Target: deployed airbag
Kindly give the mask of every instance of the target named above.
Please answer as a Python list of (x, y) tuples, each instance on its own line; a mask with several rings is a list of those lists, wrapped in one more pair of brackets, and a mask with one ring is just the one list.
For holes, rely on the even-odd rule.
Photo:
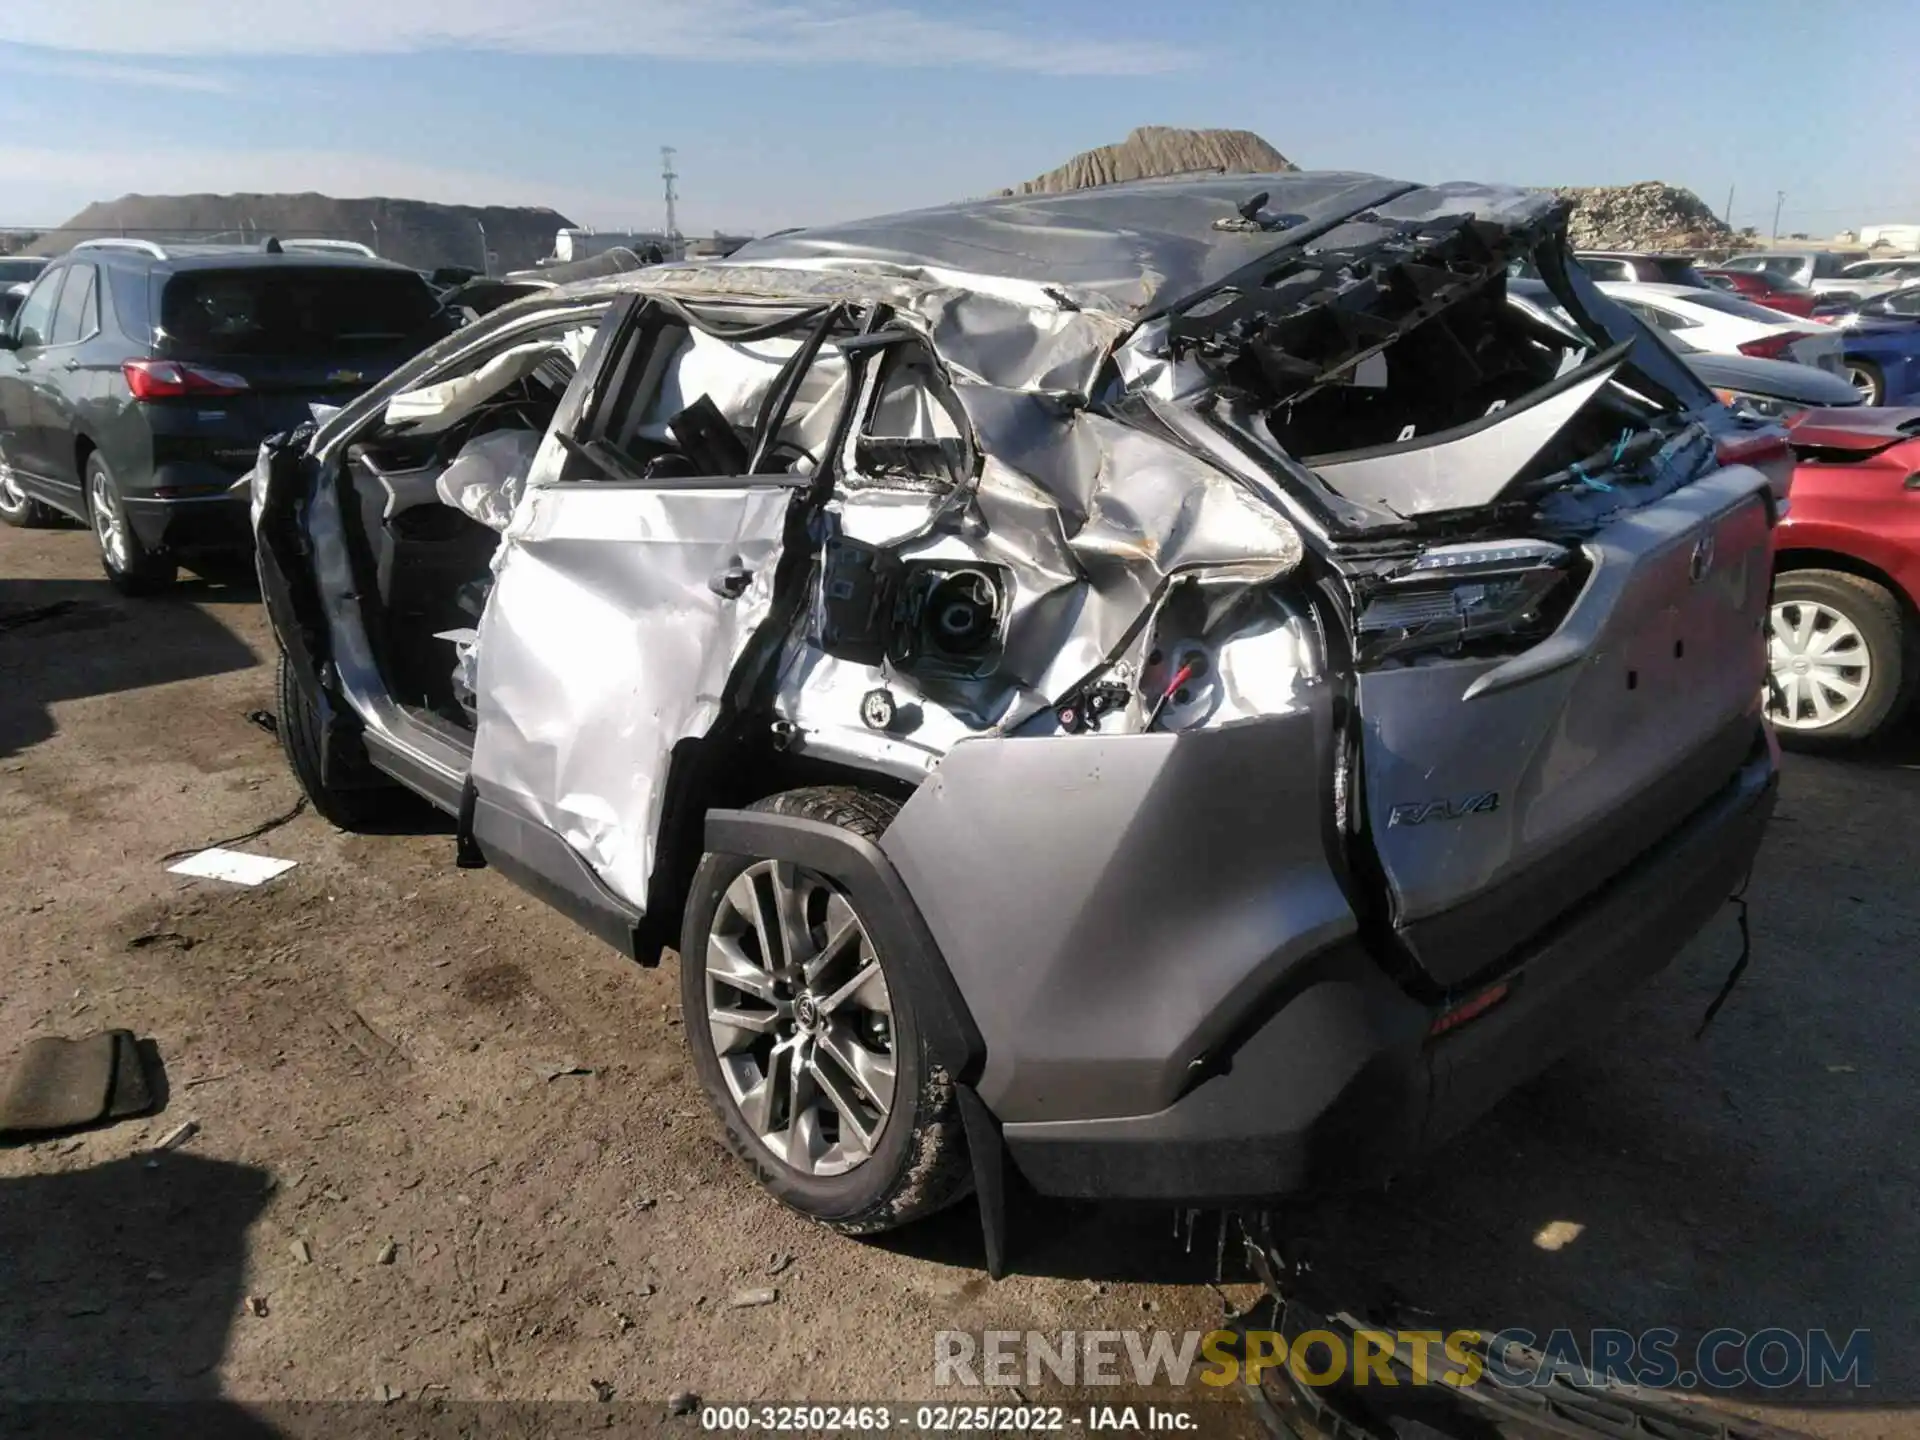
[(488, 432), (469, 441), (437, 480), (435, 489), (441, 501), (496, 531), (505, 532), (543, 437), (539, 432), (525, 429), (507, 429)]

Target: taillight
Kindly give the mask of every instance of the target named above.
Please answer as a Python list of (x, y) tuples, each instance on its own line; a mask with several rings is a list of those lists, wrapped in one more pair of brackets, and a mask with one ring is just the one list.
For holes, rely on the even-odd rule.
[(1788, 354), (1793, 343), (1803, 337), (1800, 332), (1791, 332), (1784, 334), (1776, 334), (1765, 336), (1739, 344), (1737, 348), (1741, 354), (1757, 358), (1780, 359)]
[(135, 401), (144, 401), (191, 396), (228, 396), (244, 392), (249, 388), (247, 380), (239, 375), (166, 360), (141, 359), (123, 362), (122, 371)]

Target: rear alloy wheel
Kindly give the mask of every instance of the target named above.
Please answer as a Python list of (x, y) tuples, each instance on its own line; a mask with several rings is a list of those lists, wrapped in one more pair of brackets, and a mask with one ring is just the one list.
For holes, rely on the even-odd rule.
[[(911, 978), (891, 963), (851, 896), (829, 876), (786, 861), (711, 854), (703, 858), (689, 898), (680, 954), (684, 1024), (700, 1081), (723, 1121), (729, 1145), (783, 1203), (845, 1234), (895, 1229), (964, 1195), (970, 1171), (951, 1081), (930, 1061), (916, 1017)], [(859, 790), (825, 787), (784, 793), (753, 808), (833, 823), (867, 839), (877, 838), (894, 811), (893, 803)]]
[(20, 488), (16, 474), (4, 455), (0, 451), (0, 522), (16, 528), (40, 528), (50, 526), (56, 522), (57, 514), (54, 510), (28, 495)]
[(1845, 360), (1846, 378), (1860, 394), (1863, 405), (1876, 406), (1885, 404), (1886, 388), (1884, 375), (1879, 366), (1872, 361), (1859, 358), (1849, 357)]
[(1805, 749), (1865, 740), (1895, 719), (1904, 705), (1907, 664), (1903, 618), (1897, 601), (1885, 588), (1857, 576), (1831, 571), (1807, 570), (1786, 572), (1775, 579), (1769, 623), (1769, 714), (1783, 741)]
[(86, 458), (85, 473), (88, 518), (100, 553), (103, 570), (114, 588), (130, 596), (149, 595), (168, 589), (177, 578), (177, 567), (170, 558), (155, 554), (146, 548), (132, 527), (120, 489), (105, 460), (96, 452)]

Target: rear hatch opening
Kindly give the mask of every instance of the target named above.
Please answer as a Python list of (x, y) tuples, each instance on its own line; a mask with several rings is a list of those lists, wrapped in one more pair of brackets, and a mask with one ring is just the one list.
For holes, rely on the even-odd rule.
[[(1464, 216), (1391, 224), (1373, 215), (1233, 278), (1167, 321), (1167, 355), (1205, 376), (1179, 398), (1276, 481), (1303, 524), (1322, 591), (1346, 635), (1356, 741), (1340, 783), (1351, 855), (1398, 954), (1442, 994), (1488, 978), (1558, 917), (1671, 832), (1739, 771), (1758, 732), (1771, 535), (1791, 461), (1776, 428), (1748, 428), (1566, 259), (1558, 210), (1513, 227)], [(1550, 313), (1507, 296), (1509, 267), (1539, 274), (1557, 303)]]

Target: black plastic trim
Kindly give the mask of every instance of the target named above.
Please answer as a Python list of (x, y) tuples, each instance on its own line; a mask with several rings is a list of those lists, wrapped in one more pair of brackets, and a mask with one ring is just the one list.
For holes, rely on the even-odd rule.
[[(558, 831), (478, 795), (472, 805), (471, 838), (490, 865), (532, 895), (558, 910), (629, 958), (640, 959), (641, 912), (608, 888)], [(461, 798), (456, 794), (453, 809), (458, 814)]]

